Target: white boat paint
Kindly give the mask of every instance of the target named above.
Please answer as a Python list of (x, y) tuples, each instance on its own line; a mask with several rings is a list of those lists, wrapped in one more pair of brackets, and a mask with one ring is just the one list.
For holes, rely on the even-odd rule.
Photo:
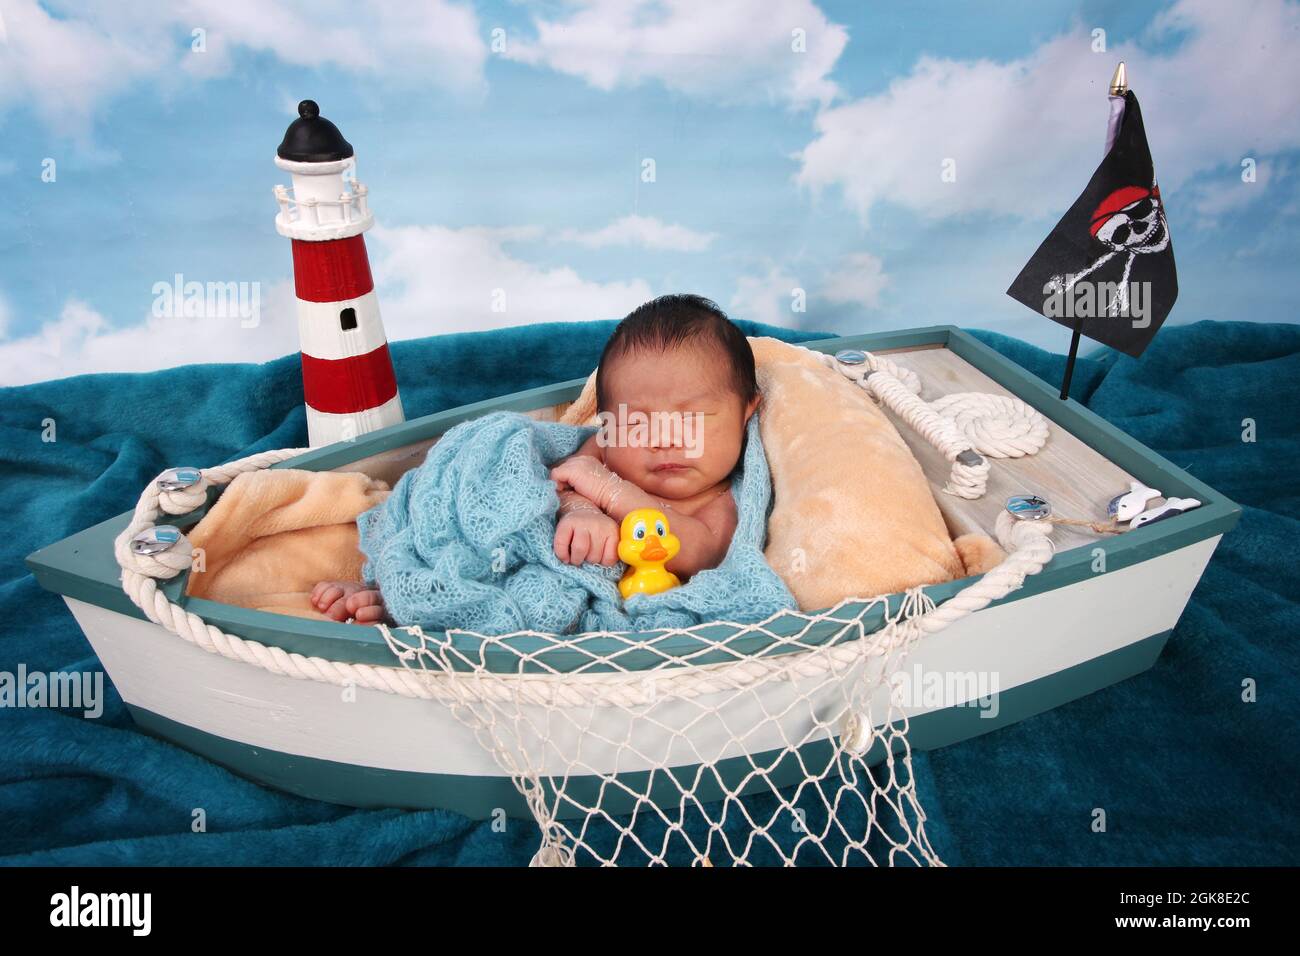
[[(64, 597), (126, 703), (222, 738), (274, 751), (370, 767), (428, 773), (501, 777), (502, 770), (444, 704), (289, 678), (205, 652), (149, 622)], [(924, 672), (974, 672), (994, 675), (1002, 692), (1125, 647), (1174, 627), (1221, 536), (1215, 536), (1131, 566), (983, 610), (916, 644), (906, 666)], [(784, 746), (785, 739), (804, 739), (811, 727), (806, 708), (795, 708), (782, 727), (763, 716), (780, 711), (780, 698), (801, 694), (803, 689), (785, 682), (764, 684), (762, 701), (746, 694), (728, 706), (727, 724), (754, 728), (744, 747), (751, 754)], [(675, 766), (695, 764), (701, 754), (719, 758), (740, 752), (716, 721), (700, 723), (688, 749), (666, 732), (647, 727), (637, 749), (654, 759), (635, 763), (623, 749), (619, 771), (646, 769), (663, 759)], [(622, 722), (617, 710), (596, 717), (601, 736), (617, 738)], [(592, 749), (589, 737), (583, 751), (595, 771), (616, 749)], [(704, 698), (673, 711), (685, 722), (712, 702)], [(909, 717), (967, 701), (978, 693), (935, 706), (906, 706)], [(838, 693), (817, 703), (826, 709), (838, 703)]]

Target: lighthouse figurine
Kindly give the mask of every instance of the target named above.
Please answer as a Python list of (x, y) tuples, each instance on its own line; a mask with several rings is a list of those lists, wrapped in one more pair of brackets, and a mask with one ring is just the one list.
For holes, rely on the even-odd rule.
[[(365, 186), (356, 180), (354, 150), (334, 124), (320, 115), (317, 103), (306, 99), (298, 105), (299, 118), (290, 124), (276, 153), (276, 166), (292, 175), (292, 189), (277, 184), (274, 191), (280, 209), (275, 221), (278, 233), (291, 239), (309, 443), (314, 447), (346, 440), (405, 420), (372, 278), (363, 234), (373, 223)], [(349, 181), (343, 176), (350, 168), (354, 173)]]

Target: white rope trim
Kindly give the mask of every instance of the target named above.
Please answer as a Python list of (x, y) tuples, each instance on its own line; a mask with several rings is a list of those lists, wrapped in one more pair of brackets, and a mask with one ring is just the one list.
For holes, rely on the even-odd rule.
[[(166, 552), (154, 556), (136, 555), (129, 546), (134, 535), (153, 526), (161, 512), (183, 514), (204, 504), (207, 487), (228, 483), (234, 476), (303, 454), (304, 448), (261, 453), (202, 472), (202, 481), (180, 493), (160, 491), (156, 480), (145, 487), (131, 521), (115, 541), (124, 591), (152, 622), (208, 652), (261, 668), (280, 676), (346, 686), (357, 686), (405, 697), (456, 702), (463, 692), (449, 688), (444, 674), (409, 669), (405, 663), (418, 654), (418, 645), (398, 640), (386, 625), (376, 625), (402, 666), (394, 667), (342, 662), (290, 652), (226, 633), (169, 600), (154, 579), (170, 579), (190, 564), (190, 547), (184, 536)], [(829, 621), (844, 626), (831, 639), (838, 642), (851, 630), (850, 638), (832, 648), (758, 657), (737, 656), (736, 661), (700, 666), (666, 661), (648, 670), (621, 674), (566, 674), (508, 675), (512, 690), (498, 683), (477, 685), (500, 697), (556, 706), (606, 702), (631, 706), (668, 692), (688, 698), (760, 682), (777, 669), (791, 668), (799, 676), (816, 676), (862, 654), (860, 642), (868, 636), (862, 618), (886, 597), (848, 598), (821, 613), (782, 611), (759, 623), (709, 622), (695, 628), (728, 626), (743, 632), (764, 629), (780, 618), (791, 617), (804, 621), (804, 627), (784, 640), (793, 644), (814, 625)], [(1051, 524), (1017, 521), (1005, 512), (999, 516), (998, 536), (1010, 553), (1003, 562), (944, 603), (904, 618), (899, 640), (911, 640), (912, 629), (932, 634), (1018, 589), (1027, 576), (1038, 572), (1052, 557)], [(487, 646), (526, 636), (546, 638), (554, 649), (577, 646), (583, 639), (626, 637), (617, 632), (599, 631), (565, 637), (529, 630), (490, 636), (455, 629), (446, 632), (447, 641), (461, 635), (477, 638)], [(419, 627), (401, 628), (424, 645), (428, 638)], [(928, 599), (919, 588), (908, 591), (904, 603)], [(846, 619), (837, 615), (845, 606), (865, 605)], [(665, 634), (690, 634), (695, 627), (665, 630)]]

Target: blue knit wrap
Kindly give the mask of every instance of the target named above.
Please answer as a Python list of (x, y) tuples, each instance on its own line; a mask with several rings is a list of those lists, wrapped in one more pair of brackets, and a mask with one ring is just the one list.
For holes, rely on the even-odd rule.
[(748, 422), (745, 450), (731, 487), (737, 504), (738, 524), (723, 562), (716, 568), (697, 573), (685, 585), (654, 595), (634, 595), (624, 603), (616, 587), (625, 567), (586, 563), (578, 567), (560, 561), (552, 550), (559, 500), (548, 469), (576, 451), (597, 428), (538, 421), (516, 412), (499, 411), (452, 427), (430, 450), (425, 462), (401, 478), (386, 501), (358, 518), (365, 579), (378, 583), (390, 614), (399, 624), (441, 630), (455, 627), (493, 636), (525, 629), (561, 634), (599, 630), (654, 630), (720, 620), (754, 622), (796, 605), (791, 592), (762, 557), (772, 485), (755, 413)]

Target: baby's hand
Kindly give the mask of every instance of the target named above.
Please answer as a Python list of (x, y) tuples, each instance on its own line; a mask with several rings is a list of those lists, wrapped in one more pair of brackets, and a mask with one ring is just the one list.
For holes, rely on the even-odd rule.
[(619, 527), (617, 522), (607, 515), (591, 510), (572, 512), (561, 517), (557, 524), (554, 542), (554, 551), (560, 560), (577, 566), (587, 561), (608, 566), (619, 564), (617, 551), (619, 540)]
[(587, 455), (578, 455), (562, 461), (551, 469), (550, 476), (556, 483), (558, 491), (569, 487), (607, 513), (620, 491), (629, 483), (611, 471), (599, 461)]

